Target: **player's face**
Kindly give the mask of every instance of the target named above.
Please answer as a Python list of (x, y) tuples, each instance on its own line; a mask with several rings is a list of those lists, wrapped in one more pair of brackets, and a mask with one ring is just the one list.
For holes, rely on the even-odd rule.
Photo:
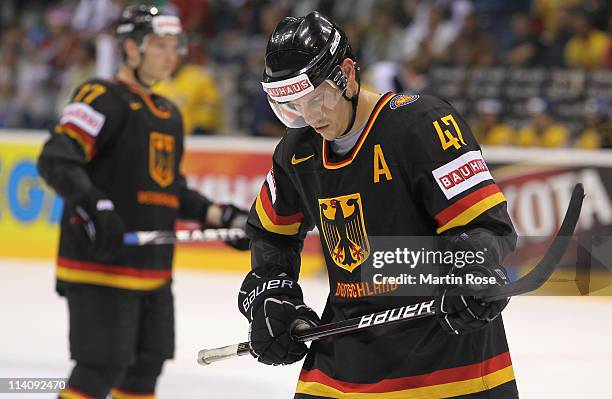
[(148, 35), (144, 53), (144, 59), (142, 65), (142, 74), (154, 81), (165, 80), (169, 78), (177, 64), (179, 53), (179, 39), (175, 36), (166, 36)]
[(331, 84), (325, 81), (315, 89), (315, 91), (302, 98), (298, 99), (293, 102), (295, 106), (303, 117), (305, 122), (321, 135), (327, 139), (330, 135), (334, 122), (333, 116), (341, 95), (340, 91)]
[[(326, 140), (333, 140), (341, 136), (346, 130), (351, 118), (352, 110), (352, 106), (350, 101), (345, 101), (342, 96), (342, 92), (329, 81), (327, 81), (318, 87), (324, 86), (333, 93), (332, 101), (328, 100), (327, 103), (334, 105), (330, 107), (322, 107), (320, 114), (313, 113), (313, 114), (304, 113), (304, 120), (309, 125)], [(341, 65), (343, 72), (349, 79), (349, 86), (352, 87), (350, 82), (354, 82), (354, 70), (353, 61), (346, 59)]]
[(327, 124), (320, 127), (313, 126), (317, 132), (325, 139), (331, 141), (341, 136), (345, 131), (348, 125), (352, 110), (350, 101), (339, 101), (332, 111), (326, 114), (324, 121)]

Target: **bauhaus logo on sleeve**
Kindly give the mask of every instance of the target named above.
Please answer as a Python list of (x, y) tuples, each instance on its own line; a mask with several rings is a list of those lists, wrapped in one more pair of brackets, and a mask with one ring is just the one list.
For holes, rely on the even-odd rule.
[(450, 199), (483, 181), (493, 179), (485, 162), (480, 151), (470, 151), (440, 167), (432, 171), (433, 177), (447, 199)]

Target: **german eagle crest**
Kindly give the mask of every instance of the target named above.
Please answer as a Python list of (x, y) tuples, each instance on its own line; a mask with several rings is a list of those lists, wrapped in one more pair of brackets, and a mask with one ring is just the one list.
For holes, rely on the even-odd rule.
[(351, 272), (365, 261), (369, 255), (370, 248), (365, 227), (360, 194), (356, 193), (339, 197), (324, 199), (319, 199), (319, 203), (322, 233), (327, 247), (328, 253), (336, 265)]

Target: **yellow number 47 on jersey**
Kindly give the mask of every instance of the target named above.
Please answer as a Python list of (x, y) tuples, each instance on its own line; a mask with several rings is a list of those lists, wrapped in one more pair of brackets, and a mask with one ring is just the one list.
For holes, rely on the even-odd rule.
[(432, 122), (435, 128), (441, 143), (443, 151), (451, 147), (458, 149), (463, 145), (466, 145), (459, 127), (452, 114), (450, 114), (445, 116), (440, 119), (445, 126), (455, 131), (451, 132), (448, 128), (443, 130), (438, 120)]

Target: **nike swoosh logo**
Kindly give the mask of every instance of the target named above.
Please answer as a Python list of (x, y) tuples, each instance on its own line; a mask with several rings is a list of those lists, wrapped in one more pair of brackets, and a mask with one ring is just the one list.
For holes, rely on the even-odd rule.
[(139, 102), (137, 102), (133, 101), (135, 102), (130, 102), (130, 108), (135, 111), (136, 110), (140, 109), (142, 106), (143, 105)]
[(314, 157), (314, 153), (309, 156), (301, 158), (296, 158), (295, 154), (294, 154), (291, 160), (291, 164), (294, 165), (296, 165), (310, 159), (310, 158)]

